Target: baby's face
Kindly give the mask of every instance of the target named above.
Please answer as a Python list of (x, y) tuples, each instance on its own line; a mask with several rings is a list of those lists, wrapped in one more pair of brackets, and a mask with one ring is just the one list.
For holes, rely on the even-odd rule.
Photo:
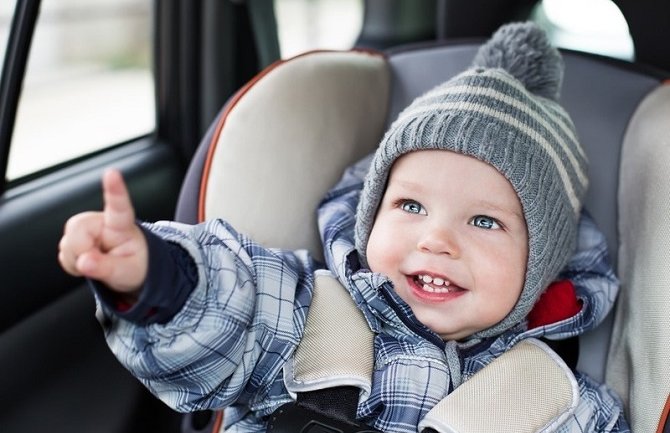
[(528, 250), (527, 230), (520, 202), (510, 183), (492, 166), (468, 156), (441, 150), (425, 150), (410, 153), (398, 159), (391, 170), (387, 188), (379, 208), (367, 247), (367, 259), (372, 271), (387, 275), (393, 283), (397, 293), (410, 307), (419, 320), (446, 340), (458, 340), (490, 327), (503, 319), (516, 304), (524, 284)]

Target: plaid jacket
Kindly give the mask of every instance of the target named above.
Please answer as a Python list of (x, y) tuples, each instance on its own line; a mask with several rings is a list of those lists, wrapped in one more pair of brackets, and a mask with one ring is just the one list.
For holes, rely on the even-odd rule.
[[(314, 270), (322, 267), (304, 251), (287, 251), (264, 248), (240, 234), (222, 219), (191, 226), (168, 222), (146, 225), (150, 247), (150, 273), (139, 303), (126, 312), (119, 312), (105, 288), (95, 287), (98, 301), (98, 317), (104, 328), (108, 344), (120, 361), (162, 401), (179, 411), (226, 408), (226, 432), (265, 432), (265, 417), (292, 398), (283, 376), (285, 367), (301, 338), (312, 295)], [(363, 395), (358, 406), (359, 419), (385, 432), (416, 432), (419, 421), (439, 401), (454, 388), (445, 361), (445, 342), (417, 321), (383, 276), (358, 268), (353, 239), (355, 209), (366, 168), (365, 161), (347, 170), (341, 182), (327, 195), (319, 209), (319, 222), (328, 268), (340, 278), (375, 332), (375, 367), (370, 395)], [(464, 381), (522, 339), (534, 337), (565, 338), (583, 333), (601, 322), (613, 304), (619, 285), (611, 269), (604, 237), (585, 214), (580, 225), (578, 250), (560, 277), (571, 279), (584, 306), (573, 318), (527, 331), (523, 323), (501, 335), (473, 345), (458, 345), (462, 377)], [(581, 398), (577, 411), (558, 431), (563, 432), (629, 432), (616, 395), (584, 375), (576, 372)]]

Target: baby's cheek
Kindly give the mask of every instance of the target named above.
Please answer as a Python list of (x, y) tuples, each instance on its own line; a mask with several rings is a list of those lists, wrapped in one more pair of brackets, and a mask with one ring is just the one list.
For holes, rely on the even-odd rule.
[(383, 234), (381, 229), (377, 230), (375, 225), (372, 230), (368, 242), (366, 250), (366, 256), (369, 267), (374, 272), (380, 272), (387, 267), (385, 262), (389, 259), (384, 252), (387, 248), (388, 241)]
[(367, 248), (367, 259), (369, 268), (372, 272), (384, 274), (388, 276), (389, 274), (389, 268), (388, 257), (380, 253), (380, 248), (373, 247), (375, 248)]
[[(505, 306), (511, 310), (517, 303), (523, 288), (525, 279), (525, 267), (520, 267), (517, 263), (513, 269), (512, 265), (504, 272), (499, 280), (500, 294), (499, 293), (500, 304)], [(521, 268), (523, 272), (518, 272)]]

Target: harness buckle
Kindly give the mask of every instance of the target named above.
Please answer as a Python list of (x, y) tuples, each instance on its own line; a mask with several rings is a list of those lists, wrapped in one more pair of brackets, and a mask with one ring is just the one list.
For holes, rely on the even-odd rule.
[(295, 402), (291, 402), (280, 407), (271, 415), (266, 432), (267, 433), (383, 433), (366, 425), (353, 421), (346, 421), (333, 418), (306, 407), (302, 406)]

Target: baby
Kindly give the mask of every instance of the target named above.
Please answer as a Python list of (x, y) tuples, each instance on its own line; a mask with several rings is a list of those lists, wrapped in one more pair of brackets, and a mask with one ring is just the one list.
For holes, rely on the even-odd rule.
[[(568, 115), (557, 102), (563, 70), (560, 55), (532, 23), (505, 25), (480, 49), (471, 68), (416, 99), (389, 128), (372, 160), (362, 191), (350, 175), (324, 199), (319, 216), (327, 267), (349, 292), (375, 335), (375, 366), (369, 392), (362, 393), (357, 410), (357, 420), (386, 432), (415, 432), (427, 412), (470, 377), (525, 338), (575, 336), (604, 316), (601, 294), (617, 283), (606, 260), (604, 240), (587, 216), (579, 217), (587, 185), (586, 159)], [(132, 206), (119, 173), (108, 170), (103, 179), (105, 210), (77, 215), (67, 222), (58, 257), (65, 271), (92, 279), (108, 344), (122, 363), (155, 394), (177, 411), (226, 408), (226, 432), (264, 432), (269, 415), (295, 395), (285, 370), (301, 339), (314, 288), (314, 271), (321, 267), (306, 251), (288, 251), (264, 248), (240, 234), (225, 221), (216, 220), (193, 226), (174, 223), (136, 224)], [(578, 406), (556, 431), (628, 432), (618, 399), (605, 387), (575, 371), (580, 394)], [(538, 313), (549, 299), (559, 314)], [(559, 284), (550, 284), (560, 278), (570, 279)]]

